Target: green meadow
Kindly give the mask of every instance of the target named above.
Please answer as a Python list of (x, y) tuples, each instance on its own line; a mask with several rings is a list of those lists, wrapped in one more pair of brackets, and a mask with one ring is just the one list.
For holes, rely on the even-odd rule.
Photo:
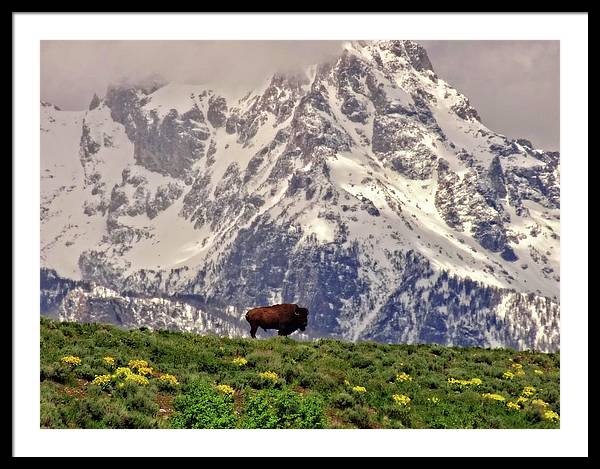
[(295, 341), (292, 336), (263, 339), (228, 338), (168, 331), (124, 330), (108, 325), (60, 322), (41, 318), (41, 401), (40, 424), (42, 428), (369, 428), (558, 428), (560, 424), (559, 375), (559, 352), (551, 354), (503, 349), (462, 348), (433, 345), (390, 345), (367, 342), (355, 343), (326, 339), (309, 342)]

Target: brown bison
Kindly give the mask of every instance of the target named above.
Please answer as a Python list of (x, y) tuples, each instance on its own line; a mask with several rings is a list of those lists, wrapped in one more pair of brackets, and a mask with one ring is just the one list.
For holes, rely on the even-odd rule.
[(260, 326), (263, 330), (272, 329), (277, 329), (280, 336), (286, 336), (292, 333), (298, 329), (304, 331), (307, 325), (308, 317), (308, 309), (300, 307), (295, 304), (279, 304), (271, 306), (254, 308), (248, 311), (245, 316), (251, 327), (250, 333), (252, 338), (256, 338), (256, 331)]

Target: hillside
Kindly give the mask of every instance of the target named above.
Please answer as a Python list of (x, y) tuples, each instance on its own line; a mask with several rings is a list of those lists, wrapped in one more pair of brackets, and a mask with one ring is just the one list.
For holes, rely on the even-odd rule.
[(438, 345), (388, 345), (369, 342), (352, 343), (328, 339), (305, 341), (277, 337), (265, 339), (226, 338), (168, 331), (124, 330), (108, 325), (69, 323), (41, 318), (41, 428), (558, 428), (560, 410), (559, 393), (559, 354), (497, 349), (443, 347)]

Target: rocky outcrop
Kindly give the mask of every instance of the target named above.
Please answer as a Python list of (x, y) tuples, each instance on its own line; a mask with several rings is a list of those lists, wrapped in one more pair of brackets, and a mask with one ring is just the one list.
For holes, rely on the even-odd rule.
[[(210, 134), (200, 110), (196, 107), (181, 115), (173, 108), (163, 118), (155, 111), (146, 112), (144, 107), (148, 102), (148, 97), (142, 92), (134, 88), (118, 88), (110, 87), (105, 102), (111, 110), (111, 115), (114, 120), (124, 125), (128, 136), (134, 144), (134, 156), (137, 163), (147, 169), (177, 178), (185, 178), (194, 163), (206, 154), (206, 142)], [(223, 99), (213, 97), (209, 110), (212, 126), (224, 123), (222, 112), (226, 106)]]
[(202, 310), (188, 302), (158, 298), (146, 298), (125, 296), (107, 288), (99, 286), (93, 286), (88, 289), (76, 288), (70, 291), (63, 299), (58, 314), (59, 320), (89, 323), (105, 323), (112, 324), (125, 328), (138, 328), (143, 326), (149, 329), (171, 330), (204, 333), (208, 331), (223, 336), (237, 336), (246, 335), (242, 322), (234, 320), (226, 315), (208, 315)]
[(100, 99), (95, 92), (91, 101), (88, 108), (90, 111), (96, 109), (100, 104)]

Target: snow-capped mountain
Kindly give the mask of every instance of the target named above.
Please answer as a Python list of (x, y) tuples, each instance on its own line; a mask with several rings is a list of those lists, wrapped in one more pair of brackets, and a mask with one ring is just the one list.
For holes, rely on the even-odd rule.
[(535, 149), (526, 139), (512, 140), (485, 127), (466, 97), (436, 75), (423, 47), (411, 41), (349, 42), (337, 60), (316, 65), (297, 76), (276, 74), (259, 89), (240, 97), (214, 87), (153, 81), (142, 85), (110, 86), (104, 97), (94, 96), (87, 111), (69, 112), (47, 103), (41, 104), (41, 210), (42, 312), (70, 320), (111, 322), (130, 327), (163, 327), (233, 335), (248, 334), (243, 315), (250, 307), (281, 302), (301, 303), (310, 309), (308, 337), (329, 336), (390, 342), (421, 342), (557, 350), (559, 346), (560, 165), (558, 153)]

